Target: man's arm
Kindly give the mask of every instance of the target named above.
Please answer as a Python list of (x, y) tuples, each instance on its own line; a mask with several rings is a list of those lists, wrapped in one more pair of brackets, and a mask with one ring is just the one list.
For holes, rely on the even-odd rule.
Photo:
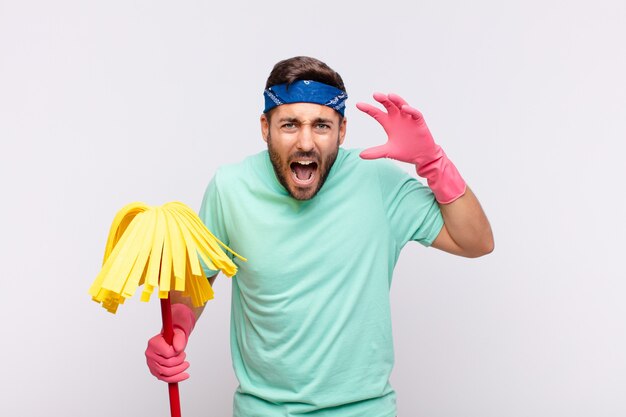
[(408, 105), (406, 101), (398, 95), (375, 93), (373, 98), (386, 108), (386, 113), (368, 103), (357, 103), (357, 108), (371, 116), (381, 124), (388, 136), (388, 140), (385, 144), (364, 150), (360, 155), (363, 159), (373, 159), (385, 157), (414, 164), (418, 175), (427, 179), (430, 188), (434, 194), (442, 213), (444, 226), (431, 246), (447, 252), (467, 257), (477, 257), (490, 253), (494, 247), (492, 232), (486, 216), (473, 192), (467, 187), (465, 182), (454, 165), (447, 157), (442, 148), (436, 144), (420, 112)]
[(478, 200), (469, 187), (463, 195), (451, 203), (447, 204), (439, 204), (444, 221), (444, 226), (431, 246), (438, 249), (457, 255), (472, 258), (478, 257), (491, 253), (494, 248), (494, 241), (492, 231), (488, 220)]

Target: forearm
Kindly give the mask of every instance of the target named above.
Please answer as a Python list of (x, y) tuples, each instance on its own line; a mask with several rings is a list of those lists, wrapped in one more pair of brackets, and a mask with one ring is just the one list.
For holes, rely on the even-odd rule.
[[(451, 203), (447, 204), (439, 204), (444, 221), (445, 229), (443, 232), (448, 234), (456, 247), (452, 250), (447, 250), (459, 255), (469, 257), (478, 257), (492, 252), (494, 248), (494, 242), (492, 230), (488, 220), (478, 200), (475, 195), (468, 186), (466, 192), (460, 197)], [(436, 247), (437, 239), (432, 245)]]

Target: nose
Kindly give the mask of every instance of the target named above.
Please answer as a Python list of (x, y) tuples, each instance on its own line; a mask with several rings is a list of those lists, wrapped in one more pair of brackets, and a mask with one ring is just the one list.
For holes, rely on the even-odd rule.
[(313, 134), (311, 126), (307, 124), (302, 126), (299, 130), (298, 135), (296, 147), (300, 150), (306, 152), (313, 150), (314, 146)]

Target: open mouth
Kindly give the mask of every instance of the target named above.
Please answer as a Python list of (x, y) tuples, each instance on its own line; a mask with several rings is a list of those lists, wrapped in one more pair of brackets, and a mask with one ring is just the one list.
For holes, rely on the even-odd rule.
[(312, 184), (315, 180), (317, 172), (318, 166), (317, 162), (309, 160), (299, 160), (291, 163), (290, 165), (293, 181), (299, 186), (307, 186)]

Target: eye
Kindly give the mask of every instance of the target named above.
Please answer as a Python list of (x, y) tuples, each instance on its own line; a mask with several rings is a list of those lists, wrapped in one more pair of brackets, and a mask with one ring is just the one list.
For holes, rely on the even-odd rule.
[(286, 122), (281, 125), (281, 128), (282, 130), (291, 131), (295, 130), (297, 127), (298, 126), (294, 123), (290, 122)]
[(330, 125), (323, 123), (316, 123), (315, 125), (315, 129), (320, 131), (327, 130), (331, 128)]

